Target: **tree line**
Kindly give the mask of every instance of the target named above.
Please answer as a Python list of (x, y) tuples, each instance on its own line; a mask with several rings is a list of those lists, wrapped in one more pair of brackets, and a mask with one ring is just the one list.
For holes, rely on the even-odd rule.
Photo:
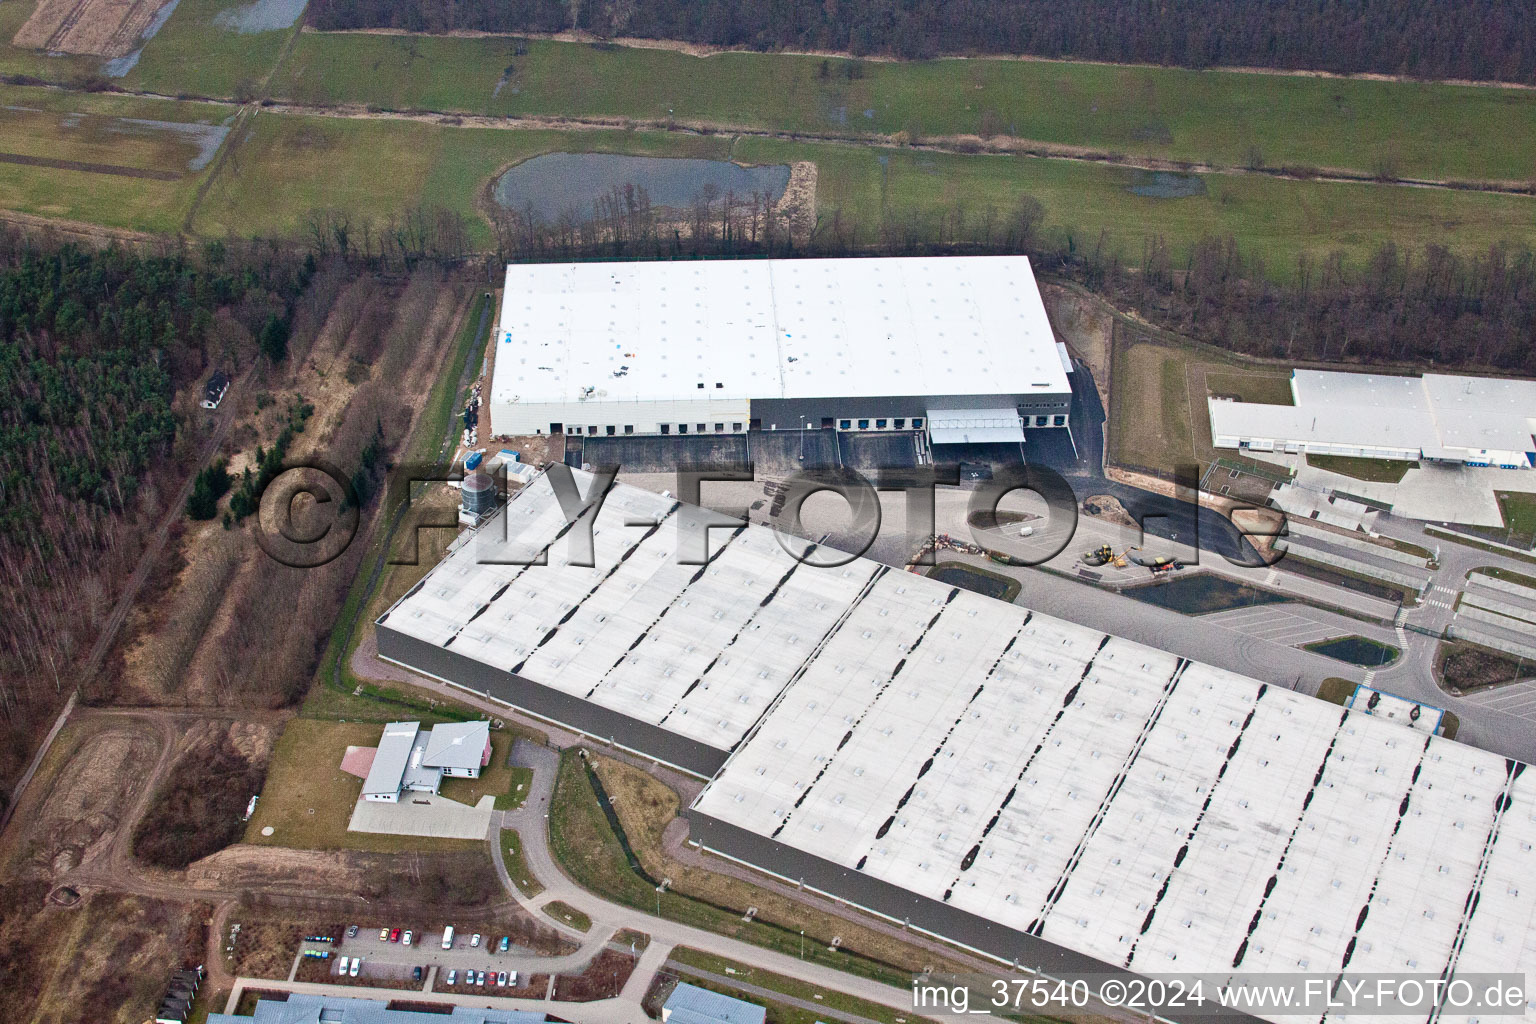
[(309, 7), (309, 23), (319, 29), (387, 28), (434, 33), (462, 30), (545, 33), (576, 28), (601, 37), (628, 36), (761, 50), (827, 51), (921, 59), (947, 54), (1011, 54), (1198, 68), (1225, 66), (1529, 82), (1536, 80), (1536, 23), (1528, 6), (1503, 0), (1019, 0), (644, 0), (492, 0), (471, 4), (450, 0), (314, 0)]
[(1046, 208), (1028, 195), (1006, 206), (955, 203), (946, 208), (888, 209), (871, 223), (826, 210), (809, 233), (800, 231), (763, 196), (700, 194), (685, 211), (654, 206), (643, 188), (628, 185), (597, 197), (588, 211), (540, 219), (532, 209), (499, 209), (492, 215), (496, 252), (485, 261), (490, 275), (505, 262), (600, 259), (687, 259), (707, 257), (1028, 254), (1037, 269), (1080, 282), (1122, 308), (1132, 308), (1158, 326), (1237, 353), (1282, 360), (1418, 366), (1536, 374), (1536, 256), (1529, 247), (1500, 242), (1477, 254), (1459, 254), (1437, 242), (1408, 247), (1384, 240), (1363, 262), (1349, 260), (1342, 251), (1299, 255), (1292, 266), (1272, 267), (1228, 237), (1206, 236), (1184, 251), (1153, 235), (1131, 253), (1105, 233), (1094, 236), (1046, 224)]
[(304, 290), (315, 263), (301, 252), (268, 243), (213, 244), (194, 252), (174, 244), (97, 250), (40, 243), (14, 231), (0, 231), (0, 736), (0, 774), (9, 771), (28, 750), (22, 738), (75, 686), (71, 667), (89, 648), (143, 547), (143, 537), (192, 466), (207, 425), (196, 409), (197, 383), (216, 366), (232, 372), (255, 357), (254, 337), (273, 315), (285, 318), (295, 296)]

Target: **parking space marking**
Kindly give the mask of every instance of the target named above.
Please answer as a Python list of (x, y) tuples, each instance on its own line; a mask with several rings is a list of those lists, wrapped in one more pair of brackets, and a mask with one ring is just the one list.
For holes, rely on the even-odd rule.
[(1536, 680), (1531, 680), (1468, 695), (1465, 699), (1480, 706), (1527, 720), (1536, 722)]

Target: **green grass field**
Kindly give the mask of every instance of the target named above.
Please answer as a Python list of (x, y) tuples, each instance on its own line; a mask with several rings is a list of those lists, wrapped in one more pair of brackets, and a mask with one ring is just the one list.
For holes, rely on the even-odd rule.
[[(339, 767), (348, 745), (376, 746), (383, 728), (379, 725), (352, 722), (344, 723), (295, 718), (288, 723), (274, 748), (267, 779), (256, 811), (247, 827), (244, 842), (260, 845), (323, 850), (354, 849), (378, 852), (412, 851), (449, 851), (475, 848), (477, 841), (348, 832), (347, 825), (362, 788), (362, 780), (343, 771)], [(272, 836), (261, 835), (266, 826), (274, 829)]]
[[(180, 102), (101, 94), (71, 93), (37, 87), (0, 87), (0, 207), (25, 213), (148, 231), (175, 231), (192, 201), (206, 156), (196, 138), (200, 125), (219, 126), (233, 111), (225, 105)], [(6, 157), (66, 162), (62, 165), (27, 165)]]
[[(489, 242), (489, 227), (477, 210), (478, 193), (500, 169), (535, 155), (556, 150), (619, 152), (645, 155), (724, 156), (729, 142), (723, 139), (673, 136), (667, 133), (526, 131), (453, 127), (410, 121), (299, 116), (262, 112), (252, 122), (252, 134), (209, 191), (194, 225), (200, 235), (294, 234), (302, 231), (307, 212), (321, 207), (345, 210), (355, 218), (384, 222), (424, 203), (445, 205), (473, 219), (476, 243)], [(287, 197), (281, 204), (269, 201), (275, 193)]]
[(515, 810), (524, 803), (528, 795), (532, 779), (532, 769), (522, 766), (513, 766), (508, 768), (509, 776), (508, 786), (495, 799), (495, 809), (500, 810)]
[(1536, 537), (1536, 494), (1524, 492), (1511, 492), (1497, 491), (1496, 496), (1506, 528), (1521, 537)]
[(1214, 370), (1206, 374), (1206, 385), (1211, 394), (1229, 397), (1242, 402), (1290, 406), (1294, 404), (1289, 374), (1275, 371)]
[(307, 32), (273, 84), (279, 93), (307, 103), (352, 102), (394, 109), (684, 120), (817, 133), (1001, 134), (1089, 150), (1244, 167), (1258, 155), (1267, 166), (1306, 165), (1373, 173), (1390, 166), (1400, 175), (1445, 179), (1536, 179), (1536, 94), (1520, 90), (1019, 60), (951, 59), (916, 62), (859, 61), (777, 54), (727, 53), (701, 58), (666, 50), (533, 41), (521, 57), (508, 37), (456, 38)]
[(1308, 454), (1306, 458), (1307, 463), (1314, 467), (1369, 482), (1399, 483), (1410, 468), (1416, 468), (1419, 463), (1410, 461)]
[(581, 931), (589, 931), (593, 925), (590, 917), (578, 909), (562, 901), (556, 900), (544, 905), (541, 909), (549, 916)]
[(242, 34), (214, 23), (214, 19), (223, 11), (243, 6), (247, 0), (180, 0), (177, 7), (160, 31), (145, 44), (138, 64), (116, 83), (126, 89), (178, 96), (231, 97), (254, 88), (275, 66), (292, 29)]
[(1274, 276), (1289, 276), (1298, 253), (1338, 250), (1360, 261), (1382, 240), (1433, 240), (1464, 252), (1480, 251), (1501, 238), (1528, 244), (1536, 239), (1536, 201), (1524, 197), (1269, 179), (1235, 175), (1208, 175), (1206, 194), (1179, 199), (1151, 199), (1128, 192), (1136, 172), (1106, 165), (1008, 156), (964, 155), (865, 145), (696, 136), (665, 132), (508, 130), (382, 119), (348, 119), (263, 112), (252, 121), (252, 133), (212, 186), (193, 226), (200, 235), (300, 234), (307, 211), (326, 206), (381, 223), (423, 202), (443, 204), (474, 219), (476, 243), (489, 241), (489, 229), (475, 208), (482, 188), (500, 169), (539, 153), (562, 150), (734, 159), (751, 165), (811, 160), (818, 166), (818, 209), (824, 225), (838, 209), (866, 242), (874, 240), (883, 215), (932, 223), (963, 210), (961, 237), (980, 238), (989, 208), (999, 222), (1020, 197), (1031, 196), (1044, 203), (1047, 229), (1057, 239), (1079, 250), (1104, 242), (1134, 257), (1147, 235), (1161, 235), (1179, 252), (1205, 235), (1234, 236), (1248, 253), (1262, 256)]
[(527, 866), (520, 835), (513, 829), (504, 829), (501, 834), (502, 850), (505, 865), (509, 875), (521, 893), (529, 899), (535, 898), (544, 891), (544, 887), (533, 875)]

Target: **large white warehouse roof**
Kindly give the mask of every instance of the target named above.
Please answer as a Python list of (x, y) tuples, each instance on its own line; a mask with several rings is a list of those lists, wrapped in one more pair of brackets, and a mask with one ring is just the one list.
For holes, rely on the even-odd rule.
[(1070, 389), (1029, 261), (1021, 257), (982, 257), (702, 261), (508, 265), (495, 354), (492, 403), (552, 403), (887, 396), (1067, 393)]
[[(537, 690), (556, 694), (574, 718), (591, 711), (642, 723), (658, 745), (642, 752), (668, 760), (674, 740), (716, 753), (712, 779), (691, 808), (695, 838), (742, 859), (1007, 958), (1040, 939), (1118, 968), (1149, 972), (1518, 972), (1536, 960), (1536, 773), (1499, 756), (858, 557), (834, 569), (802, 564), (763, 526), (714, 531), (709, 565), (678, 565), (676, 525), (700, 510), (626, 485), (615, 486), (594, 523), (594, 566), (572, 565), (570, 535), (546, 473), (379, 620), (380, 649), (391, 657), (520, 704)], [(949, 931), (947, 918), (981, 924), (981, 938)], [(897, 912), (880, 903), (879, 892), (895, 893), (913, 909)], [(548, 565), (489, 564), (545, 553)], [(467, 665), (494, 668), (494, 675), (455, 678)], [(746, 838), (729, 847), (711, 841), (733, 830)]]
[(1287, 406), (1208, 399), (1212, 430), (1217, 447), (1233, 447), (1245, 441), (1257, 450), (1283, 449), (1405, 459), (1424, 458), (1523, 467), (1529, 465), (1528, 453), (1536, 450), (1536, 381), (1431, 374), (1415, 377), (1297, 369), (1292, 376), (1293, 405)]

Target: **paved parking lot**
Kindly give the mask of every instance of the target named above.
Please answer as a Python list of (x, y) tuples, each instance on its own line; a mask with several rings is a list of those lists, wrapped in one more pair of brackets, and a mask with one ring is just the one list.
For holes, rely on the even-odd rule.
[(1465, 700), (1483, 707), (1519, 717), (1528, 721), (1536, 722), (1536, 680), (1527, 680), (1467, 695)]
[(374, 802), (360, 799), (356, 805), (348, 826), (349, 831), (470, 840), (482, 839), (486, 835), (494, 805), (494, 797), (487, 795), (482, 797), (477, 805), (472, 806), (437, 795), (406, 792), (399, 803)]
[(412, 946), (380, 940), (378, 930), (361, 929), (355, 938), (342, 940), (336, 949), (338, 955), (363, 957), (362, 976), (391, 976), (408, 977), (411, 968), (418, 965), (428, 969), (434, 966), (445, 972), (450, 969), (497, 971), (563, 970), (570, 966), (568, 957), (540, 957), (514, 945), (504, 954), (495, 951), (501, 935), (483, 935), (481, 947), (470, 947), (473, 932), (456, 933), (453, 949), (441, 949), (442, 932), (415, 933)]
[(1365, 624), (1305, 606), (1278, 604), (1235, 609), (1202, 616), (1201, 621), (1213, 623), (1261, 639), (1290, 646), (1297, 646), (1344, 635), (1367, 632)]

